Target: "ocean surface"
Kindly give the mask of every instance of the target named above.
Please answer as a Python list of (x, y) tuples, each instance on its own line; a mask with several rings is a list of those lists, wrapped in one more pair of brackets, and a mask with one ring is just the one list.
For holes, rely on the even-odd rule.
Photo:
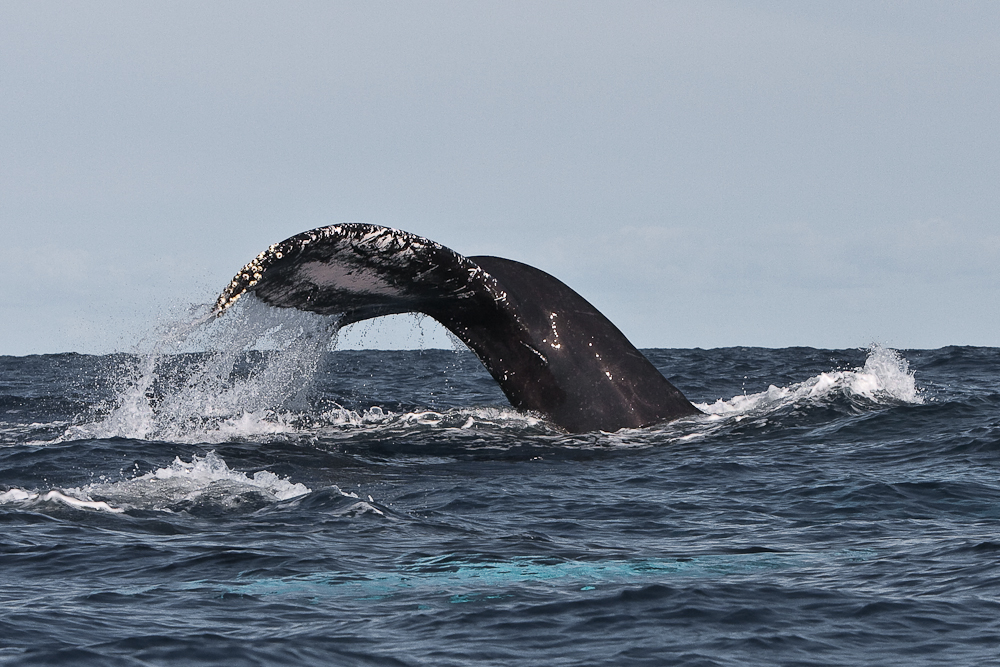
[(319, 316), (249, 307), (227, 321), (165, 327), (142, 354), (0, 357), (0, 664), (9, 665), (970, 665), (997, 664), (1000, 653), (1000, 348), (949, 347), (935, 350), (759, 348), (645, 350), (647, 357), (706, 414), (644, 429), (567, 436), (538, 417), (511, 409), (493, 381), (468, 350), (337, 351), (332, 324)]

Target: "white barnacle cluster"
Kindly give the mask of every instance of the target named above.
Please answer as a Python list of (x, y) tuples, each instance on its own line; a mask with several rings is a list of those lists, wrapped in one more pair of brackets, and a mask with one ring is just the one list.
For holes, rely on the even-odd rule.
[(247, 291), (253, 288), (261, 279), (265, 270), (274, 260), (283, 258), (284, 254), (280, 249), (283, 244), (272, 244), (258, 255), (240, 270), (220, 296), (217, 301), (214, 311), (216, 315), (220, 315), (243, 295)]
[(399, 240), (394, 230), (386, 229), (378, 229), (363, 235), (358, 243), (368, 245), (372, 245), (379, 250), (386, 251), (390, 249), (394, 242), (398, 242)]
[(272, 244), (240, 270), (220, 296), (215, 306), (214, 313), (220, 315), (244, 294), (252, 289), (258, 284), (267, 268), (276, 261), (281, 260), (291, 253), (302, 250), (310, 244), (330, 239), (342, 239), (348, 232), (343, 225), (332, 225), (327, 227), (306, 231), (279, 243)]
[(406, 263), (415, 257), (426, 253), (428, 249), (438, 245), (433, 242), (402, 230), (366, 225), (361, 228), (362, 232), (352, 244), (355, 250), (364, 250), (366, 254), (373, 250), (376, 257), (383, 261), (395, 263)]
[(384, 253), (392, 240), (394, 233), (402, 234), (403, 232), (364, 223), (344, 223), (325, 227), (306, 232), (311, 237), (306, 241), (337, 241), (338, 246), (351, 251), (356, 254), (369, 255), (373, 249), (378, 254)]
[[(557, 314), (553, 312), (549, 314), (550, 322), (550, 326), (552, 334), (552, 341), (549, 343), (553, 349), (561, 349), (562, 345), (559, 339), (559, 334), (557, 326)], [(544, 342), (548, 342), (547, 339), (543, 339)]]

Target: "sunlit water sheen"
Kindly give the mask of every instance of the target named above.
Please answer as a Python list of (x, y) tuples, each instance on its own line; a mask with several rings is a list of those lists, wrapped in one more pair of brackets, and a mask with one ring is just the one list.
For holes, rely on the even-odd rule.
[(142, 355), (0, 357), (0, 664), (209, 664), (582, 665), (853, 665), (988, 664), (1000, 649), (1000, 349), (956, 347), (930, 351), (781, 349), (649, 350), (646, 355), (706, 414), (645, 429), (568, 436), (534, 415), (514, 411), (470, 352), (436, 351), (330, 351), (335, 329), (328, 319), (248, 304), (228, 318), (177, 325)]

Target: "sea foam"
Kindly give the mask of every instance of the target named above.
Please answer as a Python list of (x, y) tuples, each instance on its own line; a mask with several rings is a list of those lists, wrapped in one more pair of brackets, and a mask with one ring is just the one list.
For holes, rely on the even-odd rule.
[(907, 361), (895, 350), (874, 344), (869, 348), (865, 365), (861, 368), (821, 373), (802, 382), (783, 387), (772, 385), (765, 391), (752, 394), (738, 395), (728, 400), (719, 399), (714, 403), (695, 404), (699, 409), (708, 414), (717, 417), (730, 416), (776, 409), (789, 404), (818, 400), (838, 394), (854, 398), (861, 398), (877, 403), (902, 403), (921, 404), (923, 400)]
[(112, 482), (103, 480), (80, 487), (45, 490), (29, 490), (14, 488), (0, 494), (0, 504), (17, 504), (34, 505), (48, 503), (58, 503), (76, 508), (118, 513), (133, 509), (169, 511), (203, 505), (211, 505), (231, 509), (245, 504), (248, 494), (261, 505), (293, 499), (312, 492), (304, 484), (292, 482), (266, 470), (256, 472), (250, 475), (230, 469), (224, 460), (214, 452), (208, 452), (204, 457), (193, 456), (190, 462), (183, 461), (178, 457), (168, 466), (128, 479)]

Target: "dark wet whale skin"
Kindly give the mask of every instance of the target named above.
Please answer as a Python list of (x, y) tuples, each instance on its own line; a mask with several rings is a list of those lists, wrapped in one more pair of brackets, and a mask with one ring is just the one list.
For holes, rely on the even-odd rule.
[(271, 246), (241, 270), (219, 298), (215, 311), (220, 315), (245, 292), (251, 292), (267, 304), (338, 316), (341, 325), (390, 314), (419, 311), (437, 320), (473, 350), (516, 408), (538, 412), (570, 433), (638, 427), (699, 413), (697, 409), (654, 367), (603, 314), (561, 281), (535, 267), (499, 257), (465, 257), (435, 242), (400, 230), (353, 222), (310, 230)]

